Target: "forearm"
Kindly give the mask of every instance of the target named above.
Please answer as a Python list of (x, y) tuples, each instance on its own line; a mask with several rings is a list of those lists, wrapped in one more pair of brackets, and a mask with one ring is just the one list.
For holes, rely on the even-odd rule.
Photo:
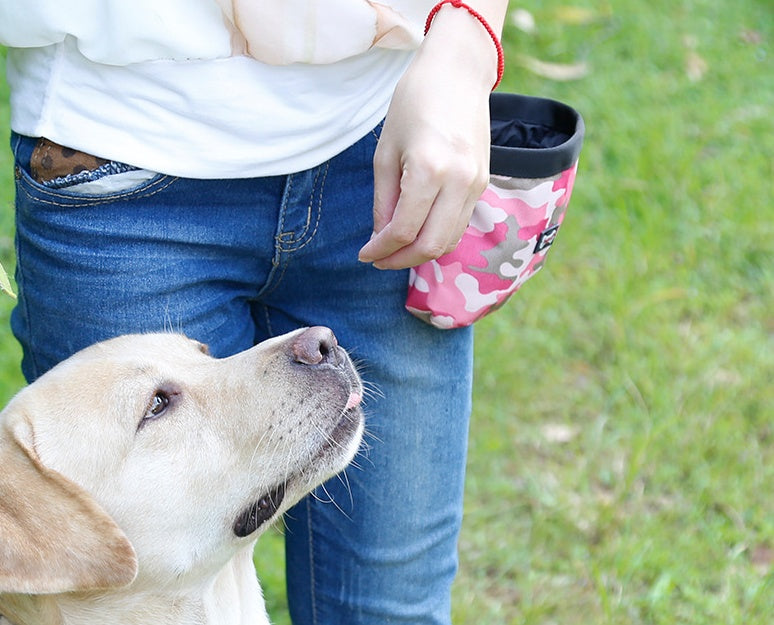
[(453, 63), (463, 69), (468, 69), (471, 75), (480, 77), (484, 84), (491, 88), (498, 78), (498, 60), (498, 44), (502, 31), (508, 4), (507, 0), (469, 0), (462, 6), (455, 6), (451, 3), (440, 5), (432, 16), (428, 31), (422, 47), (441, 47), (450, 66)]

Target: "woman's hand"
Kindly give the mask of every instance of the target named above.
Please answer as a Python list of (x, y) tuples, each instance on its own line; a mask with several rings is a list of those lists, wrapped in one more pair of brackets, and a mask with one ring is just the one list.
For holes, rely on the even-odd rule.
[(372, 238), (360, 251), (359, 258), (382, 269), (406, 269), (454, 250), (467, 226), (476, 201), (484, 190), (488, 180), (490, 139), (488, 97), (496, 76), (497, 55), (491, 39), (484, 28), (464, 10), (449, 8), (440, 11), (415, 58), (396, 88), (374, 157), (374, 232)]

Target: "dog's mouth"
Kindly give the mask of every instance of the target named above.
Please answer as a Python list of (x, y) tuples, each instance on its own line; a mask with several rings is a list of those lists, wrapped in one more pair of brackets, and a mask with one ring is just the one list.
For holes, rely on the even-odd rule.
[(352, 392), (339, 420), (328, 435), (318, 451), (315, 455), (315, 460), (325, 457), (329, 455), (333, 455), (347, 447), (351, 440), (357, 433), (361, 425), (363, 414), (360, 406), (361, 398), (360, 393)]
[[(242, 511), (233, 525), (234, 534), (241, 538), (251, 535), (276, 515), (285, 499), (285, 495), (297, 481), (307, 482), (308, 478), (303, 471), (289, 477), (275, 488), (263, 495)], [(360, 390), (353, 390), (338, 422), (327, 436), (325, 441), (314, 455), (310, 463), (313, 466), (325, 458), (342, 453), (359, 431), (362, 423), (361, 394)]]
[(284, 499), (287, 485), (283, 483), (264, 495), (254, 502), (241, 513), (234, 524), (233, 530), (237, 537), (245, 537), (251, 534), (276, 514)]

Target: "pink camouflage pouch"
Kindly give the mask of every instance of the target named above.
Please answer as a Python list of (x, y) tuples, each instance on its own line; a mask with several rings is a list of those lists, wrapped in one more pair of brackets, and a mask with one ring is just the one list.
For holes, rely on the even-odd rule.
[(562, 103), (546, 99), (497, 92), (490, 96), (491, 135), (490, 176), (489, 185), (476, 204), (470, 223), (458, 246), (453, 252), (411, 269), (406, 307), (412, 314), (440, 329), (468, 326), (498, 308), (540, 269), (563, 221), (574, 183), (584, 132), (584, 123), (577, 111)]

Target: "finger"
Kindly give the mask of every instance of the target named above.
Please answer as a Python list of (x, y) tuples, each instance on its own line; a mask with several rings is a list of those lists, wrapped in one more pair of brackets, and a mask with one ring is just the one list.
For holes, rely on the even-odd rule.
[(461, 205), (458, 194), (446, 191), (437, 198), (428, 217), (414, 241), (398, 249), (389, 255), (374, 262), (374, 266), (380, 269), (402, 269), (419, 265), (429, 260), (435, 259), (455, 249), (466, 229), (476, 200), (467, 200)]
[(381, 141), (377, 145), (373, 160), (374, 176), (374, 233), (380, 233), (391, 220), (400, 195), (401, 187), (402, 168), (399, 156), (388, 148), (383, 147), (385, 142)]
[(396, 251), (413, 243), (419, 234), (435, 201), (438, 185), (425, 182), (426, 177), (413, 174), (410, 169), (405, 168), (400, 179), (400, 193), (389, 221), (377, 230), (375, 223), (374, 234), (369, 242), (361, 249), (359, 257), (362, 262), (373, 262), (388, 257)]
[(400, 194), (400, 187), (401, 171), (400, 160), (384, 147), (381, 141), (377, 146), (373, 161), (374, 173), (374, 188), (373, 229), (371, 239), (359, 250), (358, 259), (362, 262), (371, 262), (376, 259), (373, 254), (374, 246), (371, 242), (386, 226), (392, 220)]

